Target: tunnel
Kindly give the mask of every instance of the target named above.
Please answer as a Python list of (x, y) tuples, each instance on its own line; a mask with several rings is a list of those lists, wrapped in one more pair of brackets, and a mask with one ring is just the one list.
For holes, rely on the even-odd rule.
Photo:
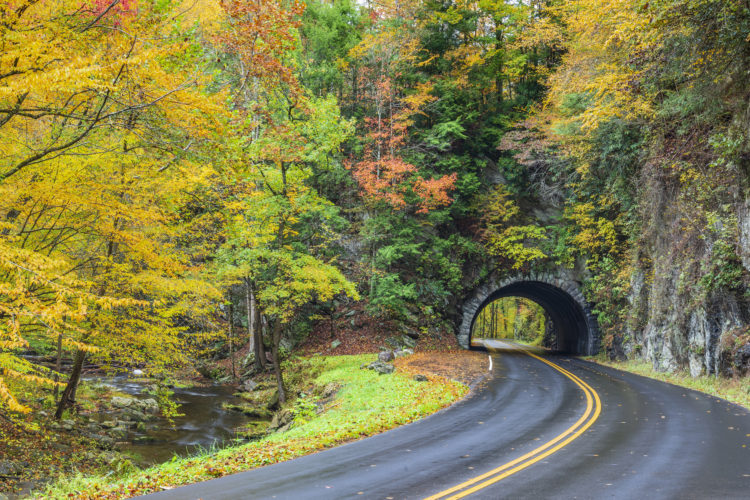
[(598, 351), (599, 341), (599, 333), (595, 318), (591, 315), (591, 309), (580, 292), (577, 283), (549, 277), (546, 281), (524, 277), (506, 278), (500, 282), (489, 282), (477, 288), (472, 296), (467, 299), (462, 309), (462, 319), (458, 334), (460, 344), (468, 348), (471, 344), (471, 334), (474, 323), (485, 306), (498, 299), (506, 297), (523, 297), (540, 305), (545, 311), (553, 326), (556, 350), (563, 353), (579, 355), (593, 355)]

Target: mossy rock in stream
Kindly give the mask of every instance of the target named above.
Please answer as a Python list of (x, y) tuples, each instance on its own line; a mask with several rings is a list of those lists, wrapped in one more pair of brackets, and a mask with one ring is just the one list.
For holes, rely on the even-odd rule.
[(265, 407), (272, 403), (276, 396), (276, 388), (271, 388), (258, 391), (246, 392), (236, 394), (236, 395), (254, 406), (261, 407)]
[(269, 427), (269, 422), (265, 421), (255, 421), (249, 423), (245, 426), (237, 431), (237, 435), (242, 438), (251, 440), (260, 438), (266, 436), (268, 427)]
[(273, 415), (268, 409), (247, 404), (237, 404), (225, 403), (222, 405), (225, 410), (240, 412), (249, 417), (259, 420), (268, 420), (270, 421)]
[(276, 387), (276, 383), (272, 381), (262, 381), (257, 384), (253, 390), (254, 391), (261, 391), (274, 390)]

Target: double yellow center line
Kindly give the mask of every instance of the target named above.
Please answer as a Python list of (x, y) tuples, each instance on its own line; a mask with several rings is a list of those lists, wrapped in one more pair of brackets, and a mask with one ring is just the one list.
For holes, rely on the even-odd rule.
[(566, 446), (586, 431), (598, 418), (601, 412), (601, 401), (597, 392), (577, 376), (558, 365), (534, 354), (524, 349), (520, 349), (526, 354), (550, 366), (570, 379), (583, 391), (587, 403), (585, 412), (573, 425), (551, 440), (531, 451), (503, 465), (448, 489), (426, 498), (425, 500), (452, 499), (463, 498), (518, 472), (540, 461)]

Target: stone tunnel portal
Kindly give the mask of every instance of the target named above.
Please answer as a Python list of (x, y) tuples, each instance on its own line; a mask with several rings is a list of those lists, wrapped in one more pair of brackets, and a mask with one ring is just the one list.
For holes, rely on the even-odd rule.
[(598, 327), (588, 305), (585, 301), (577, 286), (556, 280), (552, 283), (538, 280), (518, 278), (520, 279), (508, 279), (496, 285), (486, 284), (475, 291), (474, 295), (465, 302), (462, 311), (462, 322), (459, 328), (458, 337), (459, 343), (467, 349), (471, 344), (471, 335), (474, 323), (484, 307), (495, 300), (506, 297), (522, 297), (534, 301), (544, 309), (553, 324), (556, 350), (565, 353), (583, 355), (591, 355), (597, 353), (599, 346), (599, 334)]

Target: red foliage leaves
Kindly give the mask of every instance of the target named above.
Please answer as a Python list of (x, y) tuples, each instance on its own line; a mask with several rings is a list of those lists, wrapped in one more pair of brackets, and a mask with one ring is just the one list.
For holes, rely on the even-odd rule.
[(448, 193), (453, 189), (457, 177), (455, 173), (438, 179), (425, 179), (419, 175), (417, 167), (395, 156), (391, 156), (385, 159), (377, 160), (364, 160), (352, 165), (348, 164), (364, 195), (372, 199), (384, 201), (397, 210), (407, 207), (406, 197), (408, 193), (413, 193), (419, 198), (417, 213), (426, 213), (433, 209), (448, 205), (452, 200)]
[(137, 0), (91, 0), (90, 4), (94, 16), (110, 17), (117, 20), (126, 15), (135, 15), (137, 10)]

